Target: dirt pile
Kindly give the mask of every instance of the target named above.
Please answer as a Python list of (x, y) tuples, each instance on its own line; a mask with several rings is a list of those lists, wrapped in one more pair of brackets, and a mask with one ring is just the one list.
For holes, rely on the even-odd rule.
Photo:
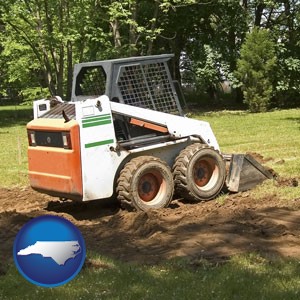
[[(227, 257), (239, 253), (258, 251), (262, 253), (294, 257), (300, 257), (300, 198), (294, 200), (288, 207), (281, 205), (276, 196), (265, 199), (255, 200), (251, 198), (247, 192), (233, 195), (228, 195), (223, 204), (216, 201), (204, 202), (196, 204), (186, 203), (176, 199), (169, 208), (147, 212), (128, 212), (120, 210), (117, 204), (109, 201), (102, 201), (86, 203), (60, 202), (53, 198), (36, 193), (29, 188), (23, 189), (0, 189), (0, 253), (4, 261), (12, 259), (12, 250), (14, 238), (21, 227), (31, 218), (45, 214), (53, 214), (62, 216), (70, 220), (79, 227), (85, 239), (88, 250), (124, 261), (132, 261), (148, 264), (153, 264), (161, 261), (180, 256), (187, 256), (193, 258), (201, 257), (214, 260)], [(295, 181), (283, 181), (278, 184), (295, 186)]]

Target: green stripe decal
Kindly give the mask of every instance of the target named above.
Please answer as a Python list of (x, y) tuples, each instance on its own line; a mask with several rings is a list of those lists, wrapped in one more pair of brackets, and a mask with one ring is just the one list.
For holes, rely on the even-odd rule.
[(104, 114), (104, 115), (89, 117), (82, 120), (82, 123), (88, 123), (101, 120), (106, 120), (111, 119), (111, 118), (110, 114)]
[(89, 117), (82, 120), (82, 127), (85, 128), (110, 124), (112, 123), (111, 116), (110, 114), (104, 114), (104, 115)]
[(89, 123), (82, 124), (82, 127), (85, 128), (96, 126), (105, 125), (105, 124), (109, 124), (111, 123), (111, 119), (107, 120), (98, 121)]
[(85, 148), (90, 148), (104, 145), (113, 143), (114, 141), (113, 139), (109, 139), (109, 140), (100, 141), (91, 143), (85, 144)]

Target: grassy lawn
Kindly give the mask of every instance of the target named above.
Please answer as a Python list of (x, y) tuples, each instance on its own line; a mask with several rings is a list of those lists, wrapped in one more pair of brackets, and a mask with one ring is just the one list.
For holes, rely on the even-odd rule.
[(0, 105), (0, 162), (1, 160), (0, 169), (0, 185), (6, 187), (19, 185), (21, 186), (28, 185), (27, 170), (27, 139), (26, 126), (27, 122), (31, 120), (33, 115), (32, 108), (27, 106), (8, 106), (2, 107)]
[(163, 265), (145, 266), (110, 261), (105, 258), (99, 257), (92, 255), (96, 268), (83, 269), (75, 279), (61, 287), (53, 288), (45, 288), (37, 287), (29, 283), (18, 274), (14, 267), (11, 267), (7, 275), (0, 277), (0, 299), (11, 299), (116, 299), (210, 299), (214, 300), (221, 299), (236, 300), (243, 299), (262, 299), (295, 300), (300, 298), (300, 263), (296, 261), (286, 261), (266, 259), (254, 254), (233, 257), (230, 261), (220, 265), (212, 265), (205, 261), (191, 262), (180, 259), (167, 262)]
[[(263, 156), (264, 161), (266, 161), (265, 165), (271, 168), (281, 177), (286, 179), (295, 177), (300, 178), (300, 109), (293, 109), (289, 110), (281, 110), (265, 113), (254, 114), (243, 111), (225, 111), (191, 115), (195, 118), (207, 121), (210, 123), (219, 143), (221, 149), (223, 153), (257, 153)], [(279, 187), (271, 181), (267, 181), (250, 192), (254, 198), (258, 198), (267, 197), (271, 195), (277, 195), (279, 199), (286, 201), (299, 198), (300, 192), (300, 185), (297, 188), (288, 186), (283, 187)]]
[[(152, 266), (145, 265), (129, 264), (99, 256), (99, 253), (88, 253), (87, 259), (92, 262), (90, 267), (85, 267), (74, 280), (61, 287), (49, 289), (37, 287), (27, 282), (17, 271), (13, 264), (8, 264), (8, 272), (4, 275), (0, 275), (0, 299), (184, 299), (284, 299), (291, 300), (300, 298), (300, 262), (296, 260), (262, 257), (257, 254), (250, 254), (232, 257), (230, 261), (218, 264), (212, 264), (206, 261), (192, 261), (181, 259), (168, 261), (163, 264)], [(276, 111), (260, 114), (251, 114), (241, 111), (228, 111), (200, 114), (193, 114), (192, 117), (210, 122), (221, 148), (224, 153), (236, 153), (255, 152), (261, 154), (267, 162), (266, 164), (277, 172), (279, 176), (287, 178), (300, 177), (300, 110), (288, 110)], [(25, 125), (32, 117), (31, 107), (0, 107), (0, 157), (1, 161), (0, 170), (0, 186), (28, 185), (26, 152), (27, 142)], [(300, 187), (276, 187), (273, 181), (269, 181), (252, 191), (253, 195), (261, 197), (274, 192), (284, 202), (300, 196)]]
[(267, 165), (275, 170), (281, 176), (288, 177), (299, 176), (300, 172), (300, 110), (292, 109), (294, 110), (285, 110), (256, 114), (252, 114), (242, 111), (232, 112), (222, 111), (224, 112), (209, 113), (202, 115), (194, 115), (194, 117), (210, 122), (223, 153), (238, 153), (255, 152), (260, 154), (268, 161)]
[[(209, 122), (216, 136), (223, 153), (240, 153), (253, 152), (258, 153), (264, 157), (267, 161), (266, 165), (276, 171), (280, 176), (290, 178), (300, 175), (300, 109), (291, 109), (258, 114), (252, 114), (242, 111), (225, 111), (200, 114), (193, 114), (191, 117)], [(26, 123), (32, 119), (32, 111), (31, 107), (25, 106), (8, 106), (4, 107), (0, 107), (0, 157), (1, 161), (0, 170), (0, 178), (1, 186), (5, 186), (28, 185), (27, 172), (27, 146)]]

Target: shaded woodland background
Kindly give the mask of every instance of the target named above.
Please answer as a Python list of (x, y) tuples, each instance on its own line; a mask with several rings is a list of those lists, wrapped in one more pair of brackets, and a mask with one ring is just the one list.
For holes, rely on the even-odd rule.
[(170, 67), (174, 77), (182, 84), (187, 101), (201, 105), (220, 106), (228, 104), (243, 105), (253, 111), (264, 111), (274, 107), (299, 107), (300, 100), (300, 2), (296, 0), (218, 0), (121, 0), (81, 0), (77, 1), (65, 0), (2, 0), (0, 10), (0, 85), (1, 103), (24, 103), (52, 95), (59, 95), (66, 99), (70, 98), (73, 67), (75, 63), (86, 61), (101, 60), (120, 57), (171, 53), (175, 55)]

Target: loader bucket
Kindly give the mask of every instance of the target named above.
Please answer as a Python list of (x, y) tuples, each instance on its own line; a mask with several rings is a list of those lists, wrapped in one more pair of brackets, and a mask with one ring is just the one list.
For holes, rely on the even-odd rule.
[(272, 179), (273, 177), (272, 173), (270, 172), (249, 154), (233, 154), (224, 158), (228, 161), (229, 159), (229, 168), (226, 183), (228, 190), (232, 192), (240, 192), (248, 190), (261, 183), (267, 179)]

